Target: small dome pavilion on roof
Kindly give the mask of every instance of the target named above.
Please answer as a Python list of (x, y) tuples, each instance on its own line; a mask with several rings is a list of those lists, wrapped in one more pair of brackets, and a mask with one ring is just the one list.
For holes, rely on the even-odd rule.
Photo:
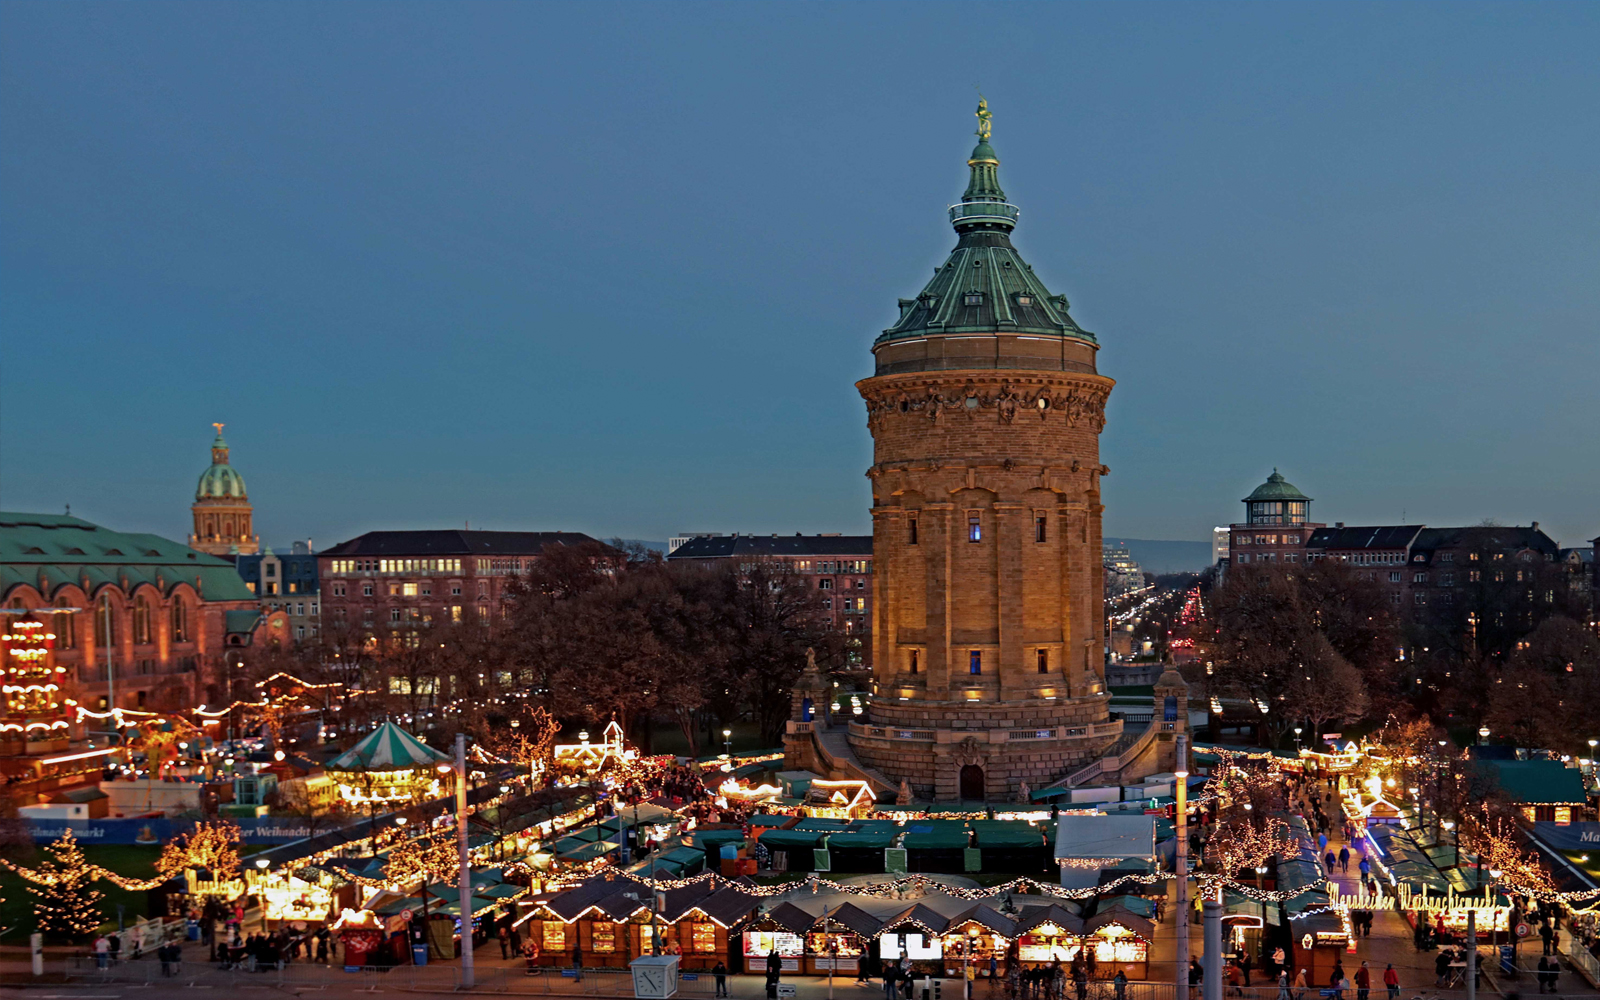
[(219, 423), (216, 436), (211, 447), (213, 462), (202, 474), (199, 480), (195, 496), (196, 500), (227, 498), (232, 499), (247, 499), (244, 479), (229, 463), (229, 448), (221, 433), (221, 427)]
[(1309, 520), (1309, 504), (1312, 499), (1302, 493), (1274, 468), (1273, 473), (1244, 500), (1247, 506), (1247, 524), (1258, 525), (1303, 524)]

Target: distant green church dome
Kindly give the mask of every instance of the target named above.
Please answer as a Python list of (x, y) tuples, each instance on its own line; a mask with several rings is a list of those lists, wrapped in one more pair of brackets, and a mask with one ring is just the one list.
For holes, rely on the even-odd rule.
[(229, 463), (229, 448), (222, 436), (219, 425), (217, 435), (211, 447), (213, 462), (200, 476), (195, 496), (196, 500), (217, 499), (247, 499), (246, 488), (242, 476)]
[(1246, 502), (1285, 501), (1308, 501), (1312, 500), (1286, 481), (1276, 468), (1266, 481), (1256, 488), (1248, 497), (1244, 498)]

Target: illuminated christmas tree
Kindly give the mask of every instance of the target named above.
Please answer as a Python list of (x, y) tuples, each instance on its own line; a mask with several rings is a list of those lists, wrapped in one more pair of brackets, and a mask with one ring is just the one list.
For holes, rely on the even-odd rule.
[(48, 937), (68, 941), (80, 941), (92, 934), (103, 921), (98, 905), (104, 896), (90, 885), (96, 876), (69, 827), (46, 851), (52, 857), (38, 868), (37, 879), (29, 884), (28, 891), (33, 895), (37, 929)]

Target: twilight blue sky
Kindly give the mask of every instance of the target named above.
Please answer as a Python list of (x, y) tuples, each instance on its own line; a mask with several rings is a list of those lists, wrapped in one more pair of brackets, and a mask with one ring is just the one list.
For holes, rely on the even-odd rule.
[(871, 373), (869, 344), (954, 244), (943, 210), (963, 189), (977, 83), (991, 100), (1003, 186), (1023, 211), (1017, 246), (1102, 343), (1101, 371), (1117, 379), (1104, 438), (1108, 535), (1203, 539), (1275, 465), (1317, 501), (1312, 511), (1328, 522), (1541, 522), (1565, 545), (1600, 534), (1600, 4), (1025, 4), (6, 3), (0, 13), (0, 503), (182, 537), (214, 420), (223, 421), (268, 543), (314, 535), (319, 548), (368, 529), (472, 524), (662, 539), (677, 530), (867, 531), (869, 441), (854, 381)]

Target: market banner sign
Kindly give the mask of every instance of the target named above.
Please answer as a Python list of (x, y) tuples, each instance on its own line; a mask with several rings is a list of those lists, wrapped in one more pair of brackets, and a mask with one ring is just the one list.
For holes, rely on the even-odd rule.
[[(163, 817), (109, 818), (87, 820), (26, 819), (35, 844), (47, 844), (59, 839), (70, 828), (77, 840), (85, 844), (143, 845), (158, 846), (193, 829), (194, 820)], [(327, 832), (327, 824), (315, 831), (304, 817), (276, 817), (244, 818), (236, 821), (240, 829), (242, 842), (246, 844), (282, 844), (306, 838), (317, 832)]]
[(1533, 832), (1538, 839), (1555, 850), (1568, 851), (1586, 851), (1600, 849), (1600, 822), (1575, 822), (1567, 824), (1558, 824), (1547, 820), (1533, 823)]

